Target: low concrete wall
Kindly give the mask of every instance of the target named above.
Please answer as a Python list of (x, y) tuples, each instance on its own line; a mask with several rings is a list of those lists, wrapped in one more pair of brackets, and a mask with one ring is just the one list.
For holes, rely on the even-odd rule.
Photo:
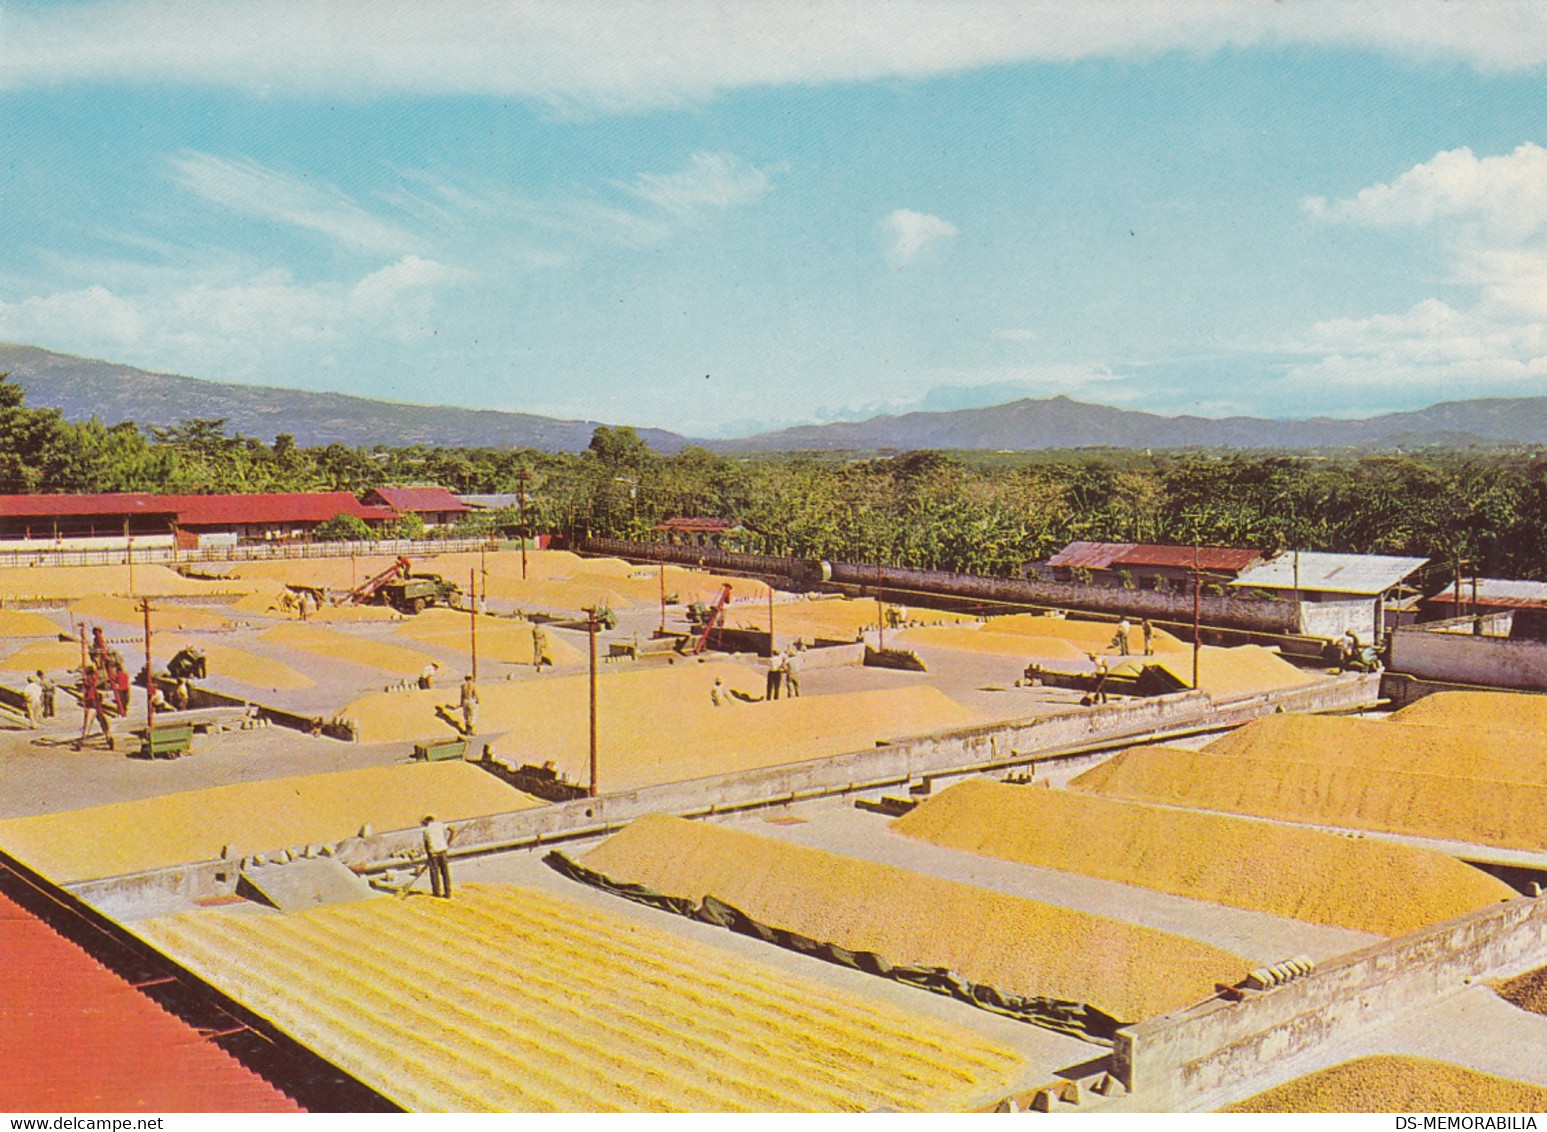
[(1520, 898), (1342, 956), (1303, 978), (1265, 992), (1249, 992), (1242, 1002), (1215, 1000), (1191, 1010), (1153, 1019), (1118, 1031), (1113, 1073), (1141, 1098), (1146, 1109), (1162, 1112), (1184, 1098), (1224, 1086), (1267, 1065), (1420, 1002), (1427, 1002), (1462, 989), (1468, 982), (1497, 975), (1513, 974), (1547, 960), (1547, 899)]
[[(1376, 700), (1378, 676), (1357, 674), (1315, 685), (1217, 703), (1206, 694), (1191, 692), (1130, 703), (1078, 709), (1019, 723), (963, 729), (820, 759), (614, 793), (457, 823), (459, 831), (454, 855), (468, 855), (587, 835), (622, 825), (646, 813), (663, 812), (689, 817), (893, 786), (929, 776), (1022, 766), (1058, 753), (1205, 724), (1227, 727), (1275, 712), (1345, 710)], [(339, 850), (349, 864), (364, 868), (383, 867), (394, 852), (418, 847), (419, 830), (412, 828), (355, 840)], [(606, 751), (601, 754), (601, 781), (606, 784)]]
[(1390, 665), (1391, 670), (1425, 680), (1535, 691), (1547, 691), (1547, 642), (1489, 637), (1415, 627), (1398, 629), (1392, 634)]
[[(1019, 723), (962, 729), (819, 759), (625, 791), (456, 822), (455, 857), (474, 856), (597, 834), (623, 825), (645, 814), (660, 812), (692, 817), (889, 787), (928, 777), (1023, 766), (1059, 755), (1202, 725), (1228, 727), (1276, 712), (1348, 710), (1375, 701), (1380, 681), (1376, 675), (1351, 674), (1325, 683), (1220, 702), (1195, 692), (1063, 712)], [(160, 905), (180, 891), (195, 899), (225, 893), (219, 876), (231, 863), (217, 861), (70, 885), (70, 890), (93, 902), (109, 901), (125, 915), (139, 903)], [(420, 851), (422, 834), (418, 827), (346, 839), (336, 845), (337, 857), (360, 872), (391, 867), (395, 853)], [(606, 751), (601, 756), (601, 780), (606, 785)], [(300, 846), (273, 846), (265, 854)]]

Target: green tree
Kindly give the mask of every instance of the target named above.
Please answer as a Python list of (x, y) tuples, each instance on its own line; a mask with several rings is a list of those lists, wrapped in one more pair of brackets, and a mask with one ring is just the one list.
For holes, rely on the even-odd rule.
[(367, 541), (376, 538), (372, 530), (360, 517), (344, 513), (340, 513), (318, 525), (313, 532), (314, 539), (321, 541)]

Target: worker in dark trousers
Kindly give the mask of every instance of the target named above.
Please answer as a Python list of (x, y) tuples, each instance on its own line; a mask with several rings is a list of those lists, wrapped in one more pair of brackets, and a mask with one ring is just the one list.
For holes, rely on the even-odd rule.
[(1096, 681), (1092, 698), (1094, 704), (1106, 704), (1108, 700), (1106, 689), (1109, 671), (1105, 657), (1099, 657), (1096, 662)]
[(785, 670), (783, 654), (775, 652), (771, 658), (766, 676), (765, 695), (765, 700), (772, 701), (779, 699)]
[(449, 842), (447, 827), (432, 814), (423, 817), (423, 840), (433, 896), (449, 900), (451, 896), (451, 882), (449, 868)]
[(1144, 656), (1150, 656), (1154, 655), (1154, 647), (1153, 640), (1154, 630), (1150, 621), (1145, 617), (1141, 622), (1141, 627), (1144, 646)]

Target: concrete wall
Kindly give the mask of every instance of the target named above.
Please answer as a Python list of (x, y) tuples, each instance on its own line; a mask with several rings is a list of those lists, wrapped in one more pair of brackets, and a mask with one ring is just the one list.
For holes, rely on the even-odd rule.
[(1534, 691), (1547, 691), (1547, 642), (1486, 637), (1409, 627), (1393, 633), (1389, 666), (1394, 671), (1425, 680)]
[[(825, 581), (873, 589), (878, 582), (903, 602), (913, 593), (982, 600), (987, 602), (1060, 608), (1190, 623), (1194, 614), (1192, 594), (1161, 594), (1145, 590), (912, 569), (837, 562), (824, 564), (790, 557), (743, 554), (699, 548), (669, 547), (620, 539), (576, 538), (575, 550), (642, 560), (658, 559), (744, 573), (781, 576), (803, 583)], [(1295, 633), (1294, 603), (1228, 595), (1203, 595), (1200, 605), (1203, 624), (1270, 634)]]
[(1303, 600), (1301, 604), (1300, 632), (1306, 635), (1335, 639), (1341, 637), (1351, 628), (1357, 633), (1361, 642), (1371, 644), (1377, 642), (1377, 599), (1368, 597), (1347, 598), (1321, 601)]
[[(1374, 702), (1379, 690), (1379, 676), (1352, 674), (1312, 686), (1215, 702), (1205, 693), (1190, 692), (1129, 703), (1077, 709), (1020, 723), (969, 728), (814, 760), (608, 794), (458, 822), (453, 857), (473, 856), (596, 834), (622, 825), (644, 814), (661, 812), (693, 817), (898, 785), (929, 776), (1022, 766), (1063, 753), (1076, 754), (1101, 745), (1144, 740), (1157, 733), (1201, 726), (1231, 726), (1274, 712), (1342, 710)], [(177, 892), (209, 896), (222, 893), (230, 863), (217, 861), (69, 885), (70, 890), (94, 903), (111, 900), (119, 915), (130, 915), (138, 902), (161, 909)], [(341, 860), (360, 871), (391, 867), (395, 852), (420, 850), (422, 833), (417, 827), (346, 839), (335, 847)], [(601, 779), (606, 784), (606, 751), (601, 752)], [(299, 846), (273, 846), (266, 854)]]
[(1113, 1069), (1150, 1111), (1166, 1110), (1182, 1098), (1224, 1086), (1268, 1065), (1419, 1002), (1430, 1002), (1479, 979), (1516, 973), (1547, 961), (1547, 899), (1520, 898), (1345, 955), (1290, 983), (1233, 1003), (1217, 999), (1203, 1006), (1143, 1022), (1118, 1032)]

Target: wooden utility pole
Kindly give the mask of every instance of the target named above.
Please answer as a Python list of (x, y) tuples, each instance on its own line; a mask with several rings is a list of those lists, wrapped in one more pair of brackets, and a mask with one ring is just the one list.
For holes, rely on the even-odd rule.
[(659, 568), (660, 600), (661, 619), (660, 624), (660, 635), (664, 637), (666, 630), (667, 609), (665, 572), (666, 558), (665, 546), (661, 548)]
[(471, 675), (476, 683), (478, 677), (478, 663), (476, 630), (477, 612), (476, 572), (470, 569), (469, 602), (470, 626)]
[(1199, 564), (1199, 547), (1195, 541), (1193, 549), (1194, 615), (1192, 681), (1193, 690), (1197, 690), (1199, 686), (1199, 659), (1201, 647), (1201, 572)]
[(526, 485), (529, 473), (523, 468), (517, 472), (518, 488), (518, 500), (520, 508), (522, 581), (527, 580), (527, 550), (526, 545), (528, 534), (526, 507)]
[(134, 593), (132, 546), (132, 537), (130, 533), (130, 523), (127, 516), (124, 521), (124, 532), (126, 543), (126, 561), (128, 568), (128, 589), (131, 597)]
[(148, 597), (143, 600), (141, 605), (144, 615), (144, 626), (146, 690), (147, 749), (153, 748), (151, 737), (154, 725), (154, 681), (152, 659), (151, 603)]
[(770, 644), (770, 650), (774, 648), (775, 615), (774, 606), (774, 587), (769, 583), (768, 598), (769, 630)]
[(596, 608), (592, 606), (586, 610), (588, 617), (587, 623), (589, 643), (589, 796), (595, 798), (598, 793), (598, 739), (597, 716), (597, 626)]

